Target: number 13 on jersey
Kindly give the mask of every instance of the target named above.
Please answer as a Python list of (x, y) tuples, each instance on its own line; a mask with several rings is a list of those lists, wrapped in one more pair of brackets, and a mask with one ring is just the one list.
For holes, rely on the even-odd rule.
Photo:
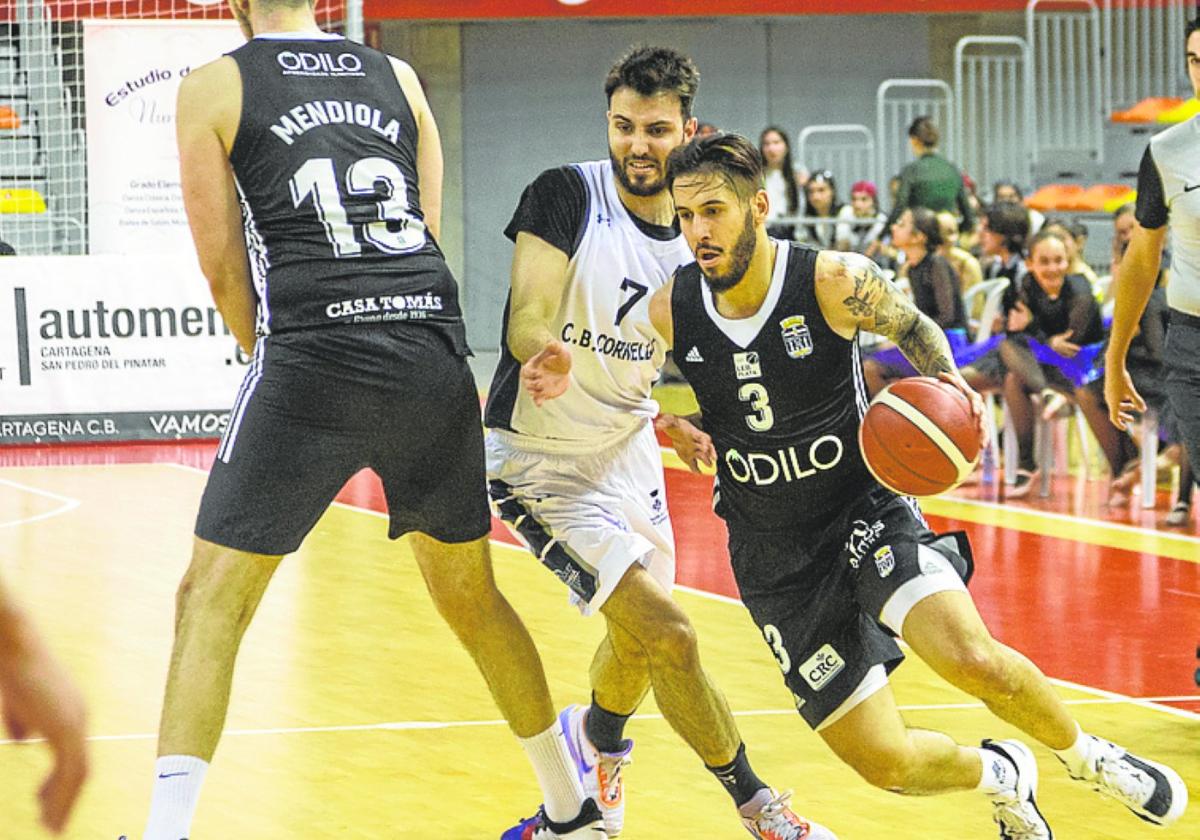
[(406, 183), (402, 172), (393, 161), (379, 157), (365, 157), (351, 164), (345, 174), (346, 196), (360, 204), (363, 198), (372, 198), (376, 211), (376, 220), (359, 224), (350, 223), (339, 185), (333, 160), (329, 158), (311, 158), (301, 165), (289, 182), (294, 207), (299, 208), (311, 197), (316, 212), (336, 257), (341, 258), (361, 256), (365, 242), (388, 254), (403, 254), (419, 250), (425, 243), (425, 224), (410, 212)]

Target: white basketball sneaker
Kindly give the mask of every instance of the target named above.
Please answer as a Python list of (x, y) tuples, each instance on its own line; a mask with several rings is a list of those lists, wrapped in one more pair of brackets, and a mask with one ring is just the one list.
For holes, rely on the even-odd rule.
[(1138, 817), (1155, 825), (1170, 826), (1185, 812), (1188, 802), (1188, 790), (1179, 774), (1171, 768), (1131, 754), (1119, 746), (1095, 736), (1085, 735), (1090, 744), (1087, 749), (1088, 759), (1083, 767), (1066, 766), (1070, 776), (1089, 785), (1098, 792), (1114, 799), (1124, 805)]
[(992, 796), (993, 818), (999, 827), (1001, 840), (1053, 840), (1053, 832), (1036, 806), (1036, 792), (1038, 780), (1038, 768), (1032, 752), (1021, 742), (1014, 740), (995, 741), (985, 740), (982, 744), (983, 749), (994, 753), (1005, 760), (1004, 767), (996, 775), (1010, 774), (1009, 765), (1016, 770), (1011, 789)]
[(623, 828), (625, 805), (623, 790), (622, 770), (631, 760), (633, 741), (626, 739), (623, 751), (616, 753), (603, 753), (596, 748), (587, 736), (585, 726), (588, 708), (572, 704), (559, 714), (559, 721), (565, 735), (569, 751), (574, 761), (586, 795), (594, 799), (598, 804), (603, 817), (607, 836), (613, 838), (618, 837)]
[(792, 794), (792, 790), (779, 794), (771, 790), (771, 797), (757, 813), (752, 816), (742, 816), (743, 825), (751, 835), (759, 840), (838, 840), (829, 829), (800, 817), (791, 810), (789, 805)]

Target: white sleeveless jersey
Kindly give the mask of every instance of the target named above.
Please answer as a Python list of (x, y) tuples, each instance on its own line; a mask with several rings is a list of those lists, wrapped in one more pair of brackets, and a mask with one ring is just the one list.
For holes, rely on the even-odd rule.
[(1193, 118), (1186, 122), (1172, 127), (1153, 137), (1150, 142), (1150, 151), (1161, 179), (1163, 202), (1169, 211), (1172, 261), (1170, 282), (1167, 286), (1168, 303), (1171, 308), (1200, 318), (1200, 118)]
[(694, 260), (682, 234), (668, 241), (657, 240), (640, 231), (619, 198), (610, 160), (574, 164), (585, 180), (588, 196), (588, 218), (580, 243), (568, 263), (566, 292), (550, 328), (569, 348), (572, 356), (571, 384), (563, 395), (536, 407), (524, 388), (518, 388), (505, 438), (520, 448), (565, 453), (597, 451), (629, 435), (659, 411), (650, 391), (665, 358), (665, 344), (649, 321), (650, 296), (668, 282), (677, 268)]

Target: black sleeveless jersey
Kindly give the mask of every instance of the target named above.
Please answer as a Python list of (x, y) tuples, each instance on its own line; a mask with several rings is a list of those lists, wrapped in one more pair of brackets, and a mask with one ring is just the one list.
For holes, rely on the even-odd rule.
[(815, 294), (816, 251), (776, 241), (778, 249), (771, 286), (760, 312), (750, 319), (722, 319), (696, 262), (677, 271), (671, 304), (674, 332), (674, 357), (695, 392), (702, 413), (704, 430), (711, 435), (719, 456), (713, 506), (733, 531), (778, 532), (800, 530), (830, 519), (877, 485), (865, 466), (857, 442), (857, 433), (867, 402), (857, 341), (838, 336), (826, 323)]
[(467, 352), (456, 283), (435, 241), (425, 228), (420, 202), (417, 163), (418, 130), (414, 116), (387, 55), (343, 38), (298, 37), (256, 38), (231, 53), (240, 70), (243, 94), (240, 122), (230, 156), (239, 192), (252, 271), (259, 300), (258, 330), (262, 334), (338, 324), (372, 325), (416, 322), (442, 331), (457, 352)]

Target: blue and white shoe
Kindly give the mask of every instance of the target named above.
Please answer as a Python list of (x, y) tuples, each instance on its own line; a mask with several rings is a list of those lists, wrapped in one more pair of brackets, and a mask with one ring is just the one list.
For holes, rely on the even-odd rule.
[(1088, 759), (1084, 767), (1066, 767), (1070, 776), (1089, 785), (1095, 790), (1121, 803), (1141, 819), (1159, 826), (1170, 826), (1187, 810), (1188, 790), (1178, 773), (1169, 767), (1131, 754), (1118, 745), (1094, 736), (1086, 735), (1090, 742), (1087, 749)]
[(623, 768), (630, 763), (633, 741), (624, 740), (624, 749), (617, 753), (602, 753), (592, 744), (586, 733), (585, 723), (588, 711), (587, 707), (572, 705), (563, 710), (558, 717), (564, 733), (569, 752), (574, 762), (586, 796), (593, 798), (598, 804), (604, 820), (606, 833), (609, 838), (617, 838), (623, 829), (625, 809), (622, 774)]
[(1036, 805), (1036, 792), (1038, 781), (1038, 770), (1035, 758), (1027, 746), (1016, 740), (993, 741), (985, 740), (981, 745), (984, 750), (994, 752), (997, 763), (997, 776), (1009, 783), (1007, 791), (992, 795), (993, 818), (999, 827), (1001, 840), (1053, 840), (1053, 832)]
[(595, 801), (589, 798), (584, 803), (579, 815), (568, 823), (556, 823), (550, 820), (542, 808), (532, 817), (524, 819), (501, 835), (500, 840), (606, 840), (606, 835), (603, 818)]

